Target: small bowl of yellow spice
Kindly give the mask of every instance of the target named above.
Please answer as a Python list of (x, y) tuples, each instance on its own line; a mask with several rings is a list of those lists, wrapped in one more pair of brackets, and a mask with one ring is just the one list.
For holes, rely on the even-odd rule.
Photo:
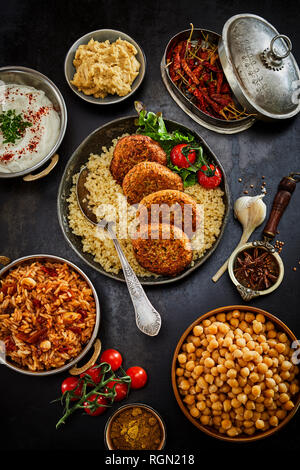
[(121, 407), (111, 416), (107, 422), (104, 433), (106, 447), (110, 450), (127, 450), (131, 451), (138, 450), (160, 450), (164, 448), (166, 439), (166, 434), (165, 425), (159, 414), (152, 408), (148, 405), (137, 403), (133, 403)]
[(140, 46), (128, 35), (119, 31), (107, 29), (103, 29), (91, 32), (83, 36), (74, 43), (69, 50), (66, 56), (64, 68), (66, 80), (72, 90), (81, 98), (91, 103), (101, 105), (105, 105), (117, 103), (129, 97), (135, 92), (142, 82), (145, 74), (146, 62), (145, 56)]

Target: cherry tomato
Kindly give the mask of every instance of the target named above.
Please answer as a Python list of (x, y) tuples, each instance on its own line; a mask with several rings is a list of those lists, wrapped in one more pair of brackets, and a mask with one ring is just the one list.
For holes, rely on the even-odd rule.
[(68, 377), (63, 381), (61, 385), (61, 389), (62, 393), (66, 392), (67, 391), (74, 391), (76, 397), (73, 397), (72, 400), (73, 401), (80, 398), (81, 397), (82, 389), (82, 385), (77, 377)]
[(145, 386), (147, 382), (148, 377), (146, 372), (142, 367), (134, 366), (129, 368), (126, 372), (126, 373), (130, 378), (131, 376), (131, 388), (135, 389), (139, 389)]
[[(96, 384), (100, 383), (102, 376), (101, 371), (101, 367), (97, 367), (93, 366), (91, 367), (81, 374), (80, 375), (81, 379), (82, 378), (87, 375), (89, 375), (94, 383)], [(91, 383), (90, 385), (92, 385)]]
[(94, 394), (89, 397), (87, 402), (86, 400), (84, 403), (84, 408), (85, 412), (89, 414), (91, 416), (97, 416), (104, 413), (106, 411), (106, 407), (104, 406), (100, 406), (93, 411), (89, 408), (90, 404), (89, 402), (92, 402), (96, 400), (96, 402), (100, 405), (107, 405), (107, 399), (103, 396)]
[(113, 371), (116, 371), (121, 366), (122, 362), (122, 357), (120, 353), (117, 350), (113, 349), (107, 349), (102, 353), (100, 358), (100, 362), (106, 362), (110, 364)]
[(178, 144), (171, 150), (170, 155), (171, 162), (176, 166), (180, 168), (187, 168), (196, 161), (196, 152), (193, 150), (188, 153), (188, 161), (186, 157), (182, 152), (182, 149), (188, 145), (189, 144)]
[(127, 397), (128, 387), (126, 383), (119, 383), (115, 381), (112, 381), (107, 384), (107, 388), (109, 389), (113, 389), (115, 384), (116, 397), (115, 395), (114, 401), (117, 402), (121, 401), (122, 400)]
[(208, 176), (202, 171), (207, 171), (208, 169), (206, 165), (203, 165), (199, 171), (197, 172), (197, 176), (199, 184), (204, 187), (209, 189), (216, 188), (220, 183), (222, 179), (222, 175), (221, 172), (217, 166), (216, 168), (213, 164), (209, 164), (210, 169), (214, 171), (214, 173), (212, 176)]

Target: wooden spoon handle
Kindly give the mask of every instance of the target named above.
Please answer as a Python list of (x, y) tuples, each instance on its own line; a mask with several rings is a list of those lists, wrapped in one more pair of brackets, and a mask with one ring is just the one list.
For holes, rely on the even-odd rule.
[(278, 225), (281, 218), (285, 210), (289, 203), (291, 196), (295, 189), (296, 185), (296, 181), (291, 177), (284, 177), (280, 182), (278, 186), (278, 190), (275, 196), (272, 207), (270, 215), (268, 220), (263, 231), (264, 236), (269, 239), (273, 239), (275, 237)]

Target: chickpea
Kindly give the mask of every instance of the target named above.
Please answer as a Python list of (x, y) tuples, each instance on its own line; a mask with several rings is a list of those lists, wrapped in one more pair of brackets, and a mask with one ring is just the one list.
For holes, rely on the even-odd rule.
[(237, 348), (237, 350), (236, 348), (233, 352), (233, 357), (236, 359), (238, 359), (242, 357), (243, 355), (242, 351), (241, 350)]
[(190, 413), (192, 417), (196, 418), (200, 416), (200, 411), (197, 409), (199, 408), (193, 407), (190, 409)]
[(192, 371), (194, 370), (195, 366), (195, 362), (193, 361), (188, 361), (186, 364), (186, 370), (191, 372)]
[(183, 401), (189, 405), (192, 405), (195, 401), (195, 397), (192, 395), (186, 395)]
[(201, 336), (201, 335), (203, 332), (203, 327), (200, 325), (196, 325), (193, 329), (193, 334), (196, 336)]
[(299, 387), (296, 383), (292, 383), (290, 386), (289, 390), (292, 395), (294, 395), (299, 392)]
[(247, 401), (247, 395), (244, 393), (239, 393), (237, 396), (237, 400), (243, 404), (245, 404)]
[(284, 411), (285, 410), (290, 411), (292, 408), (293, 410), (294, 404), (291, 400), (288, 401), (283, 404)]
[(195, 336), (192, 341), (193, 345), (197, 348), (200, 347), (201, 343), (200, 337), (196, 336)]
[(266, 385), (268, 388), (272, 388), (274, 389), (276, 385), (276, 383), (274, 379), (272, 378), (266, 378)]
[(262, 362), (263, 363), (258, 364), (257, 369), (259, 373), (264, 374), (266, 373), (268, 369), (268, 365), (266, 363)]
[(281, 365), (282, 370), (287, 371), (287, 370), (289, 371), (292, 367), (292, 363), (288, 361), (283, 361)]
[(210, 374), (205, 374), (204, 378), (207, 383), (212, 384), (214, 381), (214, 377)]
[(226, 365), (224, 366), (228, 369), (234, 369), (235, 365), (233, 361), (231, 360), (226, 360), (224, 365)]
[(283, 343), (287, 343), (288, 342), (288, 338), (286, 334), (284, 333), (282, 333), (278, 335), (278, 337), (279, 341)]
[(230, 324), (235, 328), (237, 328), (239, 324), (239, 320), (236, 318), (231, 318), (230, 320)]
[(217, 334), (218, 330), (218, 327), (216, 323), (213, 323), (207, 327), (207, 333), (210, 334), (214, 335)]
[(208, 416), (202, 415), (200, 418), (201, 423), (204, 425), (209, 425), (210, 421), (210, 417)]
[(217, 401), (212, 404), (212, 409), (214, 410), (221, 411), (223, 408), (223, 406), (221, 402), (219, 401)]
[(259, 397), (261, 393), (261, 389), (259, 385), (254, 385), (251, 390), (253, 396), (257, 398)]
[(183, 376), (184, 371), (185, 370), (181, 368), (177, 368), (176, 371), (176, 375), (179, 377)]
[(252, 313), (246, 313), (245, 316), (245, 321), (249, 323), (252, 323), (255, 318), (255, 315)]
[(231, 428), (227, 430), (227, 432), (228, 436), (233, 437), (237, 436), (239, 433), (238, 429), (235, 427), (231, 427)]
[(261, 430), (262, 429), (264, 428), (265, 424), (263, 420), (259, 419), (255, 422), (255, 424), (256, 428)]
[(189, 390), (190, 386), (190, 383), (186, 380), (182, 380), (179, 385), (179, 388), (183, 390), (187, 390), (185, 391)]
[(208, 391), (210, 393), (216, 393), (218, 391), (218, 387), (214, 384), (213, 384), (209, 386)]
[(289, 401), (289, 395), (286, 393), (281, 393), (279, 397), (279, 401), (282, 403), (285, 403)]
[(236, 370), (232, 368), (233, 369), (229, 369), (226, 374), (228, 378), (233, 379), (237, 376), (237, 372)]
[(240, 371), (241, 376), (243, 377), (247, 377), (249, 376), (250, 372), (248, 367), (243, 367)]
[(264, 396), (267, 398), (274, 398), (274, 394), (275, 394), (273, 389), (268, 389), (264, 391)]
[(274, 427), (278, 426), (278, 417), (274, 415), (275, 416), (272, 416), (269, 420), (269, 424)]
[(247, 408), (244, 412), (244, 418), (247, 420), (251, 420), (253, 416), (253, 411), (251, 410), (247, 410)]
[(215, 367), (217, 367), (217, 371), (220, 373), (225, 373), (227, 372), (227, 368), (222, 364), (219, 364)]
[(224, 335), (228, 333), (230, 329), (230, 327), (226, 324), (222, 324), (218, 326), (218, 331), (220, 331), (220, 333), (224, 334)]
[(231, 337), (226, 336), (223, 343), (223, 347), (226, 348), (227, 348), (232, 345), (233, 342)]
[(187, 358), (185, 354), (179, 354), (178, 357), (178, 361), (181, 365), (182, 364), (186, 363), (187, 359)]
[(278, 418), (278, 419), (282, 420), (286, 417), (287, 413), (284, 409), (280, 409), (276, 411), (276, 415)]
[(263, 329), (262, 323), (256, 320), (254, 320), (253, 323), (253, 331), (257, 334), (259, 334)]
[(265, 323), (265, 318), (263, 314), (257, 314), (256, 319), (258, 321), (262, 323)]
[(245, 430), (244, 432), (249, 435), (253, 435), (254, 434), (256, 430), (254, 426), (246, 429)]
[(219, 346), (218, 341), (216, 339), (212, 339), (209, 343), (207, 347), (208, 350), (211, 351), (212, 351), (218, 348)]
[(251, 382), (255, 383), (259, 381), (259, 377), (257, 373), (256, 372), (252, 372), (249, 376), (249, 378), (251, 381)]
[(186, 346), (186, 352), (189, 353), (193, 353), (195, 350), (196, 349), (193, 343), (188, 343)]
[(232, 426), (232, 422), (228, 419), (223, 419), (221, 423), (222, 428), (225, 430), (227, 430), (231, 428)]
[(280, 375), (283, 380), (287, 380), (289, 379), (291, 375), (289, 371), (282, 371)]

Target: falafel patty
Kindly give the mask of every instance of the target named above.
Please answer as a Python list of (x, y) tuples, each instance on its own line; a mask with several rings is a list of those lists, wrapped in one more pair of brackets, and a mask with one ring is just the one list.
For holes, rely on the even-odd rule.
[(152, 161), (157, 162), (163, 165), (167, 165), (167, 158), (166, 154), (160, 145), (150, 137), (136, 134), (136, 135), (125, 136), (119, 140), (114, 150), (113, 156), (110, 167), (110, 170), (115, 180), (120, 184), (122, 184), (124, 177), (132, 167), (141, 162), (146, 161)]
[(154, 273), (169, 276), (175, 276), (184, 270), (192, 262), (192, 250), (190, 242), (186, 234), (178, 227), (167, 224), (150, 224), (141, 227), (137, 238), (132, 239), (133, 250), (137, 260), (142, 267)]
[(161, 190), (148, 195), (141, 200), (137, 214), (138, 219), (142, 225), (147, 224), (151, 222), (156, 223), (169, 223), (178, 227), (184, 231), (190, 239), (200, 224), (200, 214), (198, 211), (196, 201), (190, 196), (182, 191), (165, 189), (167, 190)]
[(150, 161), (146, 161), (137, 164), (125, 175), (122, 186), (124, 193), (127, 197), (129, 204), (135, 204), (140, 202), (142, 198), (152, 193), (166, 189), (171, 189), (183, 191), (183, 183), (181, 177), (165, 166), (159, 163)]

